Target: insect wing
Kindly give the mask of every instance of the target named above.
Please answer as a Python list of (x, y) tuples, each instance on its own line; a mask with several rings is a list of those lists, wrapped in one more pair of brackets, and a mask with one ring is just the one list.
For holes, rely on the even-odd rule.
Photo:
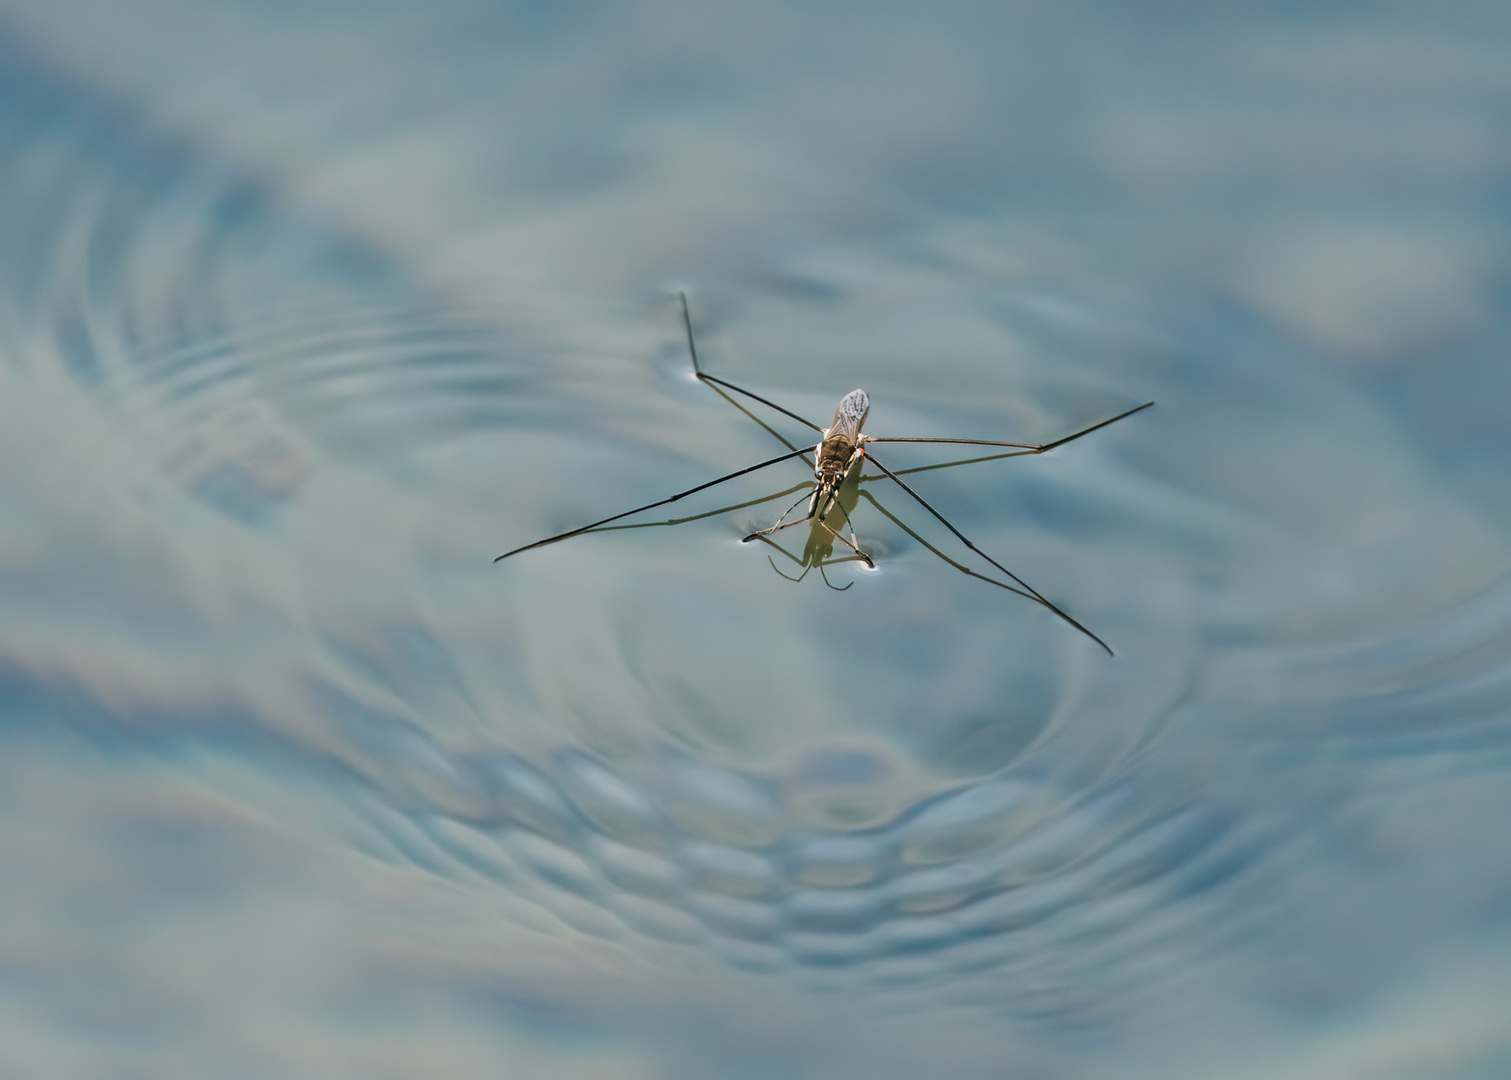
[(847, 394), (838, 404), (832, 425), (828, 433), (828, 438), (842, 437), (853, 445), (859, 442), (860, 430), (869, 412), (869, 399), (863, 389), (856, 389)]

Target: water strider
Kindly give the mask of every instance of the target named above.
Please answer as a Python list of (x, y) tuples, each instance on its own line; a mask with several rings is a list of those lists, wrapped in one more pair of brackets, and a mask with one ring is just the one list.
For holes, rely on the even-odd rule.
[(866, 450), (869, 443), (929, 443), (1009, 448), (1023, 455), (1043, 453), (1073, 441), (1154, 405), (1151, 401), (1052, 442), (1041, 444), (935, 437), (878, 437), (861, 432), (869, 411), (869, 399), (863, 389), (852, 390), (839, 401), (831, 425), (825, 429), (781, 406), (701, 370), (685, 293), (680, 295), (690, 356), (695, 376), (740, 407), (719, 388), (727, 389), (766, 406), (820, 433), (820, 442), (810, 446), (796, 446), (777, 435), (790, 451), (664, 498), (508, 551), (494, 559), (495, 563), (513, 555), (598, 530), (631, 515), (671, 503), (745, 475), (797, 457), (811, 458), (815, 476), (805, 516), (789, 522), (786, 517), (804, 501), (801, 497), (770, 527), (745, 536), (742, 541), (769, 540), (769, 535), (808, 521), (813, 533), (802, 561), (778, 548), (805, 568), (798, 580), (814, 565), (821, 565), (832, 549), (832, 540), (814, 539), (826, 534), (852, 550), (853, 558), (874, 569), (873, 559), (859, 547), (851, 527), (851, 538), (845, 538), (826, 519), (837, 505), (847, 527), (854, 499), (840, 499), (848, 484), (856, 487), (867, 461), (922, 506), (969, 549), (1016, 584), (1011, 585), (966, 568), (925, 543), (929, 550), (960, 571), (1039, 603), (1112, 654), (1104, 641), (997, 561), (987, 555), (891, 469)]

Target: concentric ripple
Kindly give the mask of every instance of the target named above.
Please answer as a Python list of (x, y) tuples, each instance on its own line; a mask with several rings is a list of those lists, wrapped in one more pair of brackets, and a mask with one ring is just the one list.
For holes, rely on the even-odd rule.
[[(841, 601), (822, 588), (788, 588), (739, 537), (764, 504), (668, 529), (590, 537), (493, 568), (495, 552), (770, 455), (765, 435), (685, 379), (672, 307), (583, 315), (605, 327), (662, 320), (657, 345), (613, 357), (528, 340), (488, 314), (434, 296), (405, 262), (286, 210), (277, 191), (110, 110), (87, 109), (28, 72), (26, 95), (0, 93), (0, 328), (7, 352), (6, 409), (18, 418), (67, 403), (68, 432), (25, 426), (40, 467), (13, 501), (62, 477), (83, 495), (53, 533), (3, 549), (7, 588), (44, 597), (7, 615), (1, 659), (16, 682), (70, 685), (148, 741), (249, 738), (274, 744), (362, 811), (351, 841), (365, 852), (448, 878), (549, 938), (611, 940), (683, 968), (705, 956), (739, 968), (1078, 1022), (1149, 979), (1230, 947), (1308, 812), (1349, 782), (1292, 775), (1283, 805), (1266, 792), (1303, 738), (1353, 757), (1507, 748), (1509, 589), (1499, 543), (1389, 450), (1393, 434), (1368, 405), (1267, 342), (1170, 319), (1121, 336), (1020, 298), (976, 297), (974, 313), (1041, 356), (1037, 400), (1090, 405), (1037, 409), (1046, 430), (1069, 430), (1122, 393), (1157, 398), (1162, 408), (1067, 453), (984, 479), (981, 464), (929, 475), (930, 496), (1118, 645), (1115, 662), (1039, 610), (957, 575), (879, 514), (856, 526), (888, 559)], [(948, 409), (913, 404), (881, 371), (876, 419), (958, 430)], [(800, 471), (728, 490), (731, 505), (803, 482)], [(769, 389), (822, 416), (816, 387)], [(1216, 345), (1266, 353), (1265, 364), (1213, 359)], [(930, 520), (896, 491), (877, 497), (915, 523)], [(90, 599), (58, 599), (69, 576), (92, 586)], [(1406, 552), (1434, 569), (1400, 576)], [(2, 521), (47, 512), (18, 502)]]

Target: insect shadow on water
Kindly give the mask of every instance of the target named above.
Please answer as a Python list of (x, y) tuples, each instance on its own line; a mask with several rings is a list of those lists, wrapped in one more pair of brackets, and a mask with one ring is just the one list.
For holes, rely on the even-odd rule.
[[(674, 525), (770, 502), (799, 490), (804, 493), (770, 527), (748, 534), (741, 542), (764, 541), (803, 569), (796, 577), (781, 572), (772, 559), (773, 569), (790, 580), (801, 580), (816, 565), (828, 586), (842, 592), (855, 582), (837, 588), (828, 582), (824, 562), (859, 562), (874, 569), (874, 559), (860, 547), (850, 523), (851, 513), (862, 497), (917, 542), (957, 570), (1040, 604), (1113, 655), (1108, 644), (1010, 570), (986, 554), (900, 477), (907, 474), (1002, 458), (1043, 454), (1153, 406), (1151, 401), (1047, 444), (936, 437), (877, 437), (861, 433), (870, 408), (865, 390), (855, 389), (842, 398), (827, 429), (767, 399), (703, 371), (698, 358), (686, 296), (679, 294), (694, 375), (788, 447), (788, 452), (722, 476), (670, 496), (522, 546), (496, 557), (494, 563), (518, 554), (592, 532)], [(814, 479), (769, 496), (692, 516), (664, 521), (614, 526), (612, 522), (661, 506), (800, 456), (814, 469)], [(876, 501), (860, 484), (877, 479), (890, 479), (935, 518), (968, 549), (1008, 578), (1013, 585), (978, 572), (940, 552)], [(1004, 453), (895, 471), (880, 462), (866, 447), (872, 443), (920, 443), (1007, 448)], [(724, 391), (740, 394), (820, 433), (820, 442), (810, 445), (795, 445)], [(801, 560), (771, 539), (774, 534), (804, 523), (810, 524), (810, 537)], [(830, 559), (836, 540), (852, 553), (839, 559)], [(851, 533), (847, 539), (828, 519), (836, 509), (838, 521)], [(806, 498), (807, 514), (787, 520)], [(863, 476), (867, 461), (882, 475)]]

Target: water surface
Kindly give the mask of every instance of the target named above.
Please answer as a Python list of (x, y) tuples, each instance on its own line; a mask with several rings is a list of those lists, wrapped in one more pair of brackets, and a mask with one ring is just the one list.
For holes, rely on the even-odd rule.
[[(4, 1066), (19, 1075), (1128, 1076), (1488, 1077), (1505, 1071), (1506, 947), (1511, 564), (1504, 499), (1506, 26), (1497, 10), (1464, 3), (1433, 16), (1260, 5), (1240, 15), (1174, 8), (1157, 19), (1113, 5), (939, 11), (560, 7), (108, 4), (5, 4), (0, 31), (0, 676), (4, 705)], [(1053, 452), (908, 473), (909, 483), (977, 545), (1108, 641), (1115, 659), (1050, 613), (950, 566), (993, 573), (895, 484), (868, 479), (852, 524), (878, 566), (826, 565), (834, 590), (746, 536), (802, 495), (806, 468), (784, 462), (600, 533), (492, 563), (496, 554), (774, 456), (811, 435), (792, 418), (752, 405), (764, 428), (691, 377), (677, 294), (686, 290), (705, 369), (823, 425), (845, 391), (867, 389), (870, 433), (1047, 442), (1153, 399), (1150, 409)], [(881, 446), (893, 471), (952, 460), (937, 447)]]

